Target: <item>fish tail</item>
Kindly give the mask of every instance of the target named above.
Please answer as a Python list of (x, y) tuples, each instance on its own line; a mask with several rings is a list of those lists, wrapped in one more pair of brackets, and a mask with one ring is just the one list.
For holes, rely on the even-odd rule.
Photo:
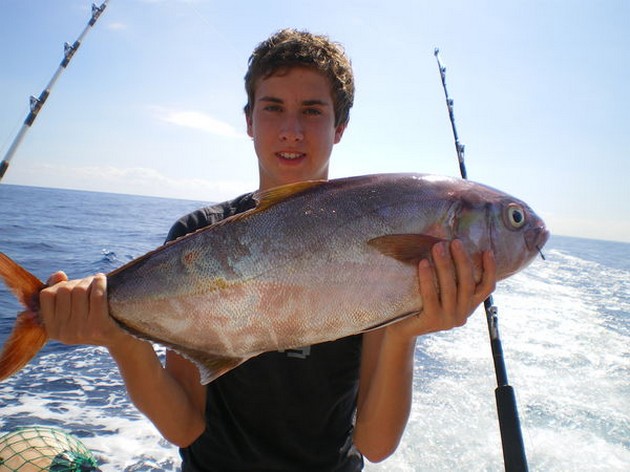
[(13, 329), (0, 354), (0, 381), (4, 380), (18, 371), (32, 359), (41, 349), (47, 341), (47, 335), (45, 329), (39, 320), (38, 314), (39, 306), (39, 293), (45, 286), (41, 281), (2, 253), (0, 253), (0, 277), (27, 309), (18, 315)]

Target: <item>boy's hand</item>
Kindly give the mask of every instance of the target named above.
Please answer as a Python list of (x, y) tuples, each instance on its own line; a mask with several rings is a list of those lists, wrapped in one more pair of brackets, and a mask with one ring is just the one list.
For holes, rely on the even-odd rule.
[(475, 268), (461, 241), (455, 240), (451, 242), (440, 242), (431, 249), (435, 268), (426, 260), (421, 261), (418, 268), (420, 291), (423, 301), (422, 313), (390, 326), (398, 333), (406, 337), (411, 337), (461, 326), (465, 324), (468, 318), (483, 301), (494, 291), (496, 283), (496, 265), (492, 251), (484, 252), (482, 258), (482, 274), (475, 274)]
[(40, 294), (40, 314), (49, 338), (60, 341), (65, 344), (84, 344), (110, 347), (121, 341), (128, 336), (109, 315), (107, 297), (107, 281), (106, 276), (102, 274), (75, 280), (69, 280), (64, 272), (56, 272), (48, 280), (48, 286)]

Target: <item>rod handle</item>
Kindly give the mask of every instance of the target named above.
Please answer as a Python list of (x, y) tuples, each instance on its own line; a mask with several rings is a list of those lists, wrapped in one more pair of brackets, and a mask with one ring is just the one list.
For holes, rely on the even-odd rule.
[(495, 391), (499, 423), (501, 432), (505, 470), (507, 472), (528, 472), (528, 467), (523, 440), (518, 413), (514, 389), (508, 385), (499, 386)]
[(6, 160), (4, 160), (0, 162), (0, 180), (2, 179), (7, 170), (9, 166), (9, 162)]

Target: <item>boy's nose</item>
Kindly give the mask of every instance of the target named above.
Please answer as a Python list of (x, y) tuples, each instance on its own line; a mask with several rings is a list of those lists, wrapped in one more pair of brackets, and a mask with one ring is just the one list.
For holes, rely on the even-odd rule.
[(283, 141), (294, 142), (298, 142), (304, 139), (303, 128), (298, 117), (288, 117), (283, 123), (280, 132), (280, 139)]

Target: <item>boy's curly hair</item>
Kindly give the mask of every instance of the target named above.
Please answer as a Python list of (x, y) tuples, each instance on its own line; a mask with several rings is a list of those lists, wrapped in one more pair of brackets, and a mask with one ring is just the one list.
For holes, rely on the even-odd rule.
[(315, 35), (306, 31), (298, 31), (294, 29), (283, 29), (274, 34), (257, 46), (250, 57), (248, 63), (248, 70), (245, 76), (245, 88), (247, 93), (248, 101), (243, 110), (249, 118), (253, 109), (254, 101), (255, 87), (258, 80), (267, 78), (280, 71), (299, 66), (311, 68), (324, 74), (329, 79), (335, 114), (335, 126), (348, 124), (349, 118), (349, 113), (354, 101), (354, 81), (351, 63), (342, 46), (323, 35)]

